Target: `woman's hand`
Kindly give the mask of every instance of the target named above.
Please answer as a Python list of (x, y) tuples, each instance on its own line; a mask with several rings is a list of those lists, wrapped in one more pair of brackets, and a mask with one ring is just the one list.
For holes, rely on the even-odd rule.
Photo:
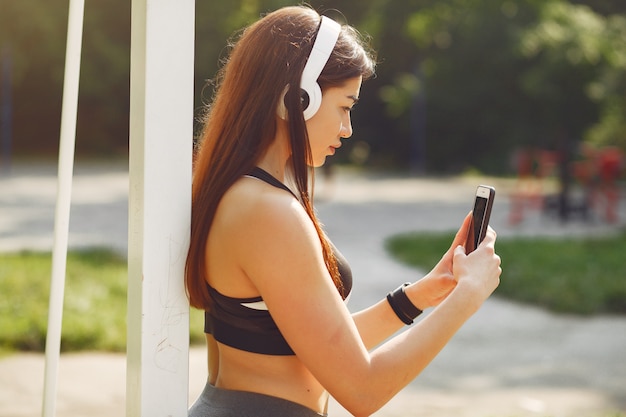
[(457, 232), (450, 247), (437, 264), (425, 277), (405, 289), (409, 297), (416, 307), (423, 310), (429, 307), (436, 306), (447, 297), (457, 284), (453, 269), (453, 261), (455, 254), (455, 248), (465, 243), (471, 219), (471, 212), (470, 212)]
[(479, 306), (485, 299), (489, 297), (499, 284), (502, 270), (500, 266), (501, 262), (500, 258), (495, 252), (496, 231), (489, 227), (485, 238), (475, 251), (468, 255), (466, 255), (464, 247), (458, 246), (454, 249), (453, 264), (453, 273), (458, 286), (462, 286), (474, 296)]

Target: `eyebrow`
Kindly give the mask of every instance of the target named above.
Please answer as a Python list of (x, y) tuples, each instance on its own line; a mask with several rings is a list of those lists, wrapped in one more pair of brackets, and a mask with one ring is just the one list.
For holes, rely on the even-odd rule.
[(359, 102), (359, 98), (353, 95), (349, 95), (348, 97), (347, 95), (347, 98), (352, 99), (354, 103), (352, 104), (357, 104)]

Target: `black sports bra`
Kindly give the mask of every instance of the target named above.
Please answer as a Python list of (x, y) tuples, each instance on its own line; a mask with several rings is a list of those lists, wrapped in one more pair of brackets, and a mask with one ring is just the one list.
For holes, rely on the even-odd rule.
[[(293, 355), (294, 353), (279, 330), (261, 296), (249, 298), (233, 298), (222, 294), (207, 284), (208, 290), (213, 302), (210, 310), (205, 312), (205, 333), (210, 333), (219, 342), (235, 348), (251, 352), (272, 355)], [(350, 267), (343, 255), (331, 244), (337, 263), (343, 287), (346, 300), (352, 290), (352, 275)], [(265, 171), (256, 166), (248, 175), (256, 178), (276, 187), (293, 193), (289, 188)]]

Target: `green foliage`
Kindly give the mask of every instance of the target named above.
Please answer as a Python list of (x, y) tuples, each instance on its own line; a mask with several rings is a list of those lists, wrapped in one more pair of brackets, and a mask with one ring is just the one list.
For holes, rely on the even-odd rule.
[[(126, 351), (127, 267), (125, 258), (107, 250), (95, 249), (87, 251), (69, 252), (68, 257), (61, 342), (63, 351), (88, 350)], [(51, 267), (51, 257), (49, 253), (24, 252), (16, 254), (0, 254), (0, 339), (0, 350), (43, 351), (45, 347), (48, 313)], [(204, 340), (202, 332), (202, 317), (200, 312), (193, 311), (191, 317), (192, 341), (197, 342)]]
[[(376, 0), (311, 0), (310, 5), (350, 23), (372, 37), (372, 45), (379, 55), (378, 76), (364, 84), (358, 109), (353, 113), (354, 137), (336, 158), (346, 161), (354, 148), (362, 149), (364, 141), (371, 150), (369, 162), (403, 168), (416, 167), (433, 171), (460, 172), (470, 165), (489, 173), (508, 172), (511, 151), (522, 146), (562, 147), (565, 139), (571, 142), (585, 140), (601, 146), (616, 145), (626, 150), (626, 9), (620, 0), (528, 0), (521, 2), (509, 0), (416, 0), (398, 1)], [(17, 153), (50, 153), (57, 150), (60, 115), (68, 0), (0, 1), (0, 48), (12, 64), (14, 147)], [(127, 152), (129, 98), (130, 26), (130, 2), (120, 0), (87, 2), (86, 6), (77, 137), (77, 153), (106, 154)], [(200, 117), (203, 105), (211, 99), (214, 90), (207, 80), (213, 79), (228, 50), (227, 41), (242, 28), (266, 12), (298, 2), (290, 0), (197, 1), (196, 8), (195, 107)]]
[[(408, 5), (404, 17), (396, 23), (405, 28), (405, 36), (412, 40), (414, 46), (408, 51), (382, 47), (395, 55), (384, 62), (395, 67), (396, 53), (404, 54), (399, 62), (406, 62), (408, 54), (413, 62), (413, 73), (420, 78), (422, 87), (411, 101), (386, 94), (382, 96), (391, 115), (405, 128), (398, 137), (409, 138), (424, 149), (423, 162), (429, 169), (460, 170), (467, 166), (477, 166), (488, 172), (504, 172), (508, 169), (509, 156), (514, 149), (521, 146), (540, 146), (554, 149), (563, 145), (563, 137), (573, 142), (593, 134), (597, 143), (616, 144), (626, 134), (620, 112), (626, 89), (623, 82), (626, 70), (621, 58), (624, 41), (622, 16), (601, 17), (586, 6), (576, 6), (561, 0), (523, 2), (476, 0), (472, 1), (423, 2), (425, 6), (412, 11)], [(425, 102), (421, 131), (410, 123), (416, 118), (415, 105), (420, 96)], [(402, 80), (386, 79), (403, 91)], [(403, 111), (398, 111), (398, 103), (405, 103)]]
[[(615, 236), (600, 238), (570, 239), (534, 238), (500, 238), (497, 243), (497, 252), (501, 256), (503, 272), (500, 285), (496, 291), (496, 295), (526, 303), (541, 306), (559, 313), (591, 314), (606, 313), (626, 314), (626, 265), (623, 260), (623, 255), (626, 251), (626, 232)], [(405, 263), (427, 269), (435, 265), (452, 242), (453, 234), (409, 234), (394, 237), (388, 240), (387, 248), (396, 258)]]
[[(38, 154), (56, 152), (58, 145), (67, 30), (68, 0), (45, 0), (22, 1), (0, 0), (0, 49), (4, 50), (3, 60), (10, 60), (13, 96), (13, 146), (19, 154), (26, 151)], [(77, 152), (107, 154), (127, 151), (129, 99), (130, 3), (122, 0), (88, 2), (85, 6), (80, 91), (77, 130)]]
[(626, 21), (623, 16), (601, 17), (585, 6), (573, 6), (559, 2), (551, 2), (542, 9), (541, 18), (537, 24), (528, 28), (521, 38), (520, 52), (535, 64), (525, 72), (521, 81), (525, 92), (534, 99), (540, 113), (548, 116), (543, 118), (546, 128), (560, 126), (571, 133), (576, 132), (601, 145), (614, 145), (626, 136), (626, 130), (614, 118), (616, 107), (623, 109), (626, 102), (624, 95), (626, 84), (626, 51), (623, 45), (626, 40)]

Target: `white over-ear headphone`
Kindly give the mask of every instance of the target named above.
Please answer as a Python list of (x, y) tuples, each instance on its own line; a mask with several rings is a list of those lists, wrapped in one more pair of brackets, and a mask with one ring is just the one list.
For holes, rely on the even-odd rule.
[[(317, 80), (330, 57), (339, 36), (341, 28), (340, 24), (325, 16), (322, 16), (320, 26), (317, 34), (316, 39), (302, 74), (300, 85), (303, 103), (303, 111), (304, 119), (308, 120), (315, 115), (321, 105), (322, 97), (322, 92)], [(277, 111), (278, 115), (283, 119), (287, 119), (287, 112), (284, 103), (284, 98), (289, 86), (286, 86), (280, 99)]]

